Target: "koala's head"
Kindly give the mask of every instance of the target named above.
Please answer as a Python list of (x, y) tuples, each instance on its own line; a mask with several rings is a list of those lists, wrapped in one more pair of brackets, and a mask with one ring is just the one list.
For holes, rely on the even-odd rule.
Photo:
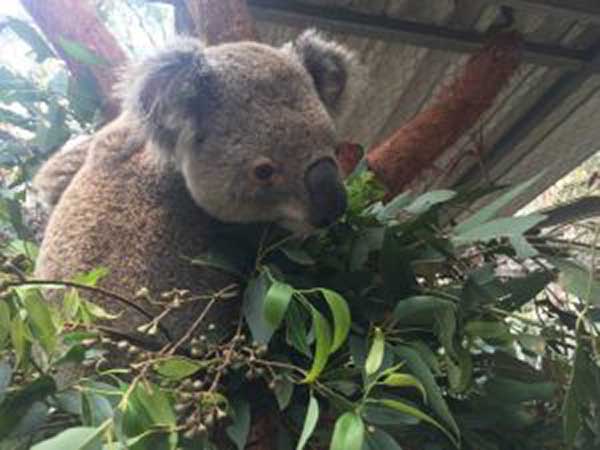
[(123, 85), (125, 111), (134, 115), (154, 148), (177, 165), (195, 202), (213, 217), (226, 222), (275, 222), (294, 231), (306, 231), (331, 224), (345, 211), (346, 197), (334, 154), (337, 141), (334, 122), (349, 101), (354, 67), (353, 59), (347, 51), (310, 31), (280, 49), (248, 41), (205, 48), (195, 39), (182, 40), (141, 64)]

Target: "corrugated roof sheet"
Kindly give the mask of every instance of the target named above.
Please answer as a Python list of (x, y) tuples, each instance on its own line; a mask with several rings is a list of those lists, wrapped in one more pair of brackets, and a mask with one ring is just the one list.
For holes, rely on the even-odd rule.
[[(532, 0), (508, 0), (504, 2), (484, 0), (311, 0), (303, 3), (329, 11), (356, 12), (378, 19), (395, 18), (412, 23), (430, 25), (477, 36), (501, 19), (500, 3), (514, 6), (515, 24), (528, 43), (566, 50), (575, 50), (586, 57), (580, 68), (572, 64), (562, 67), (551, 61), (546, 65), (525, 63), (470, 135), (465, 137), (432, 165), (431, 173), (421, 179), (419, 188), (445, 187), (486, 178), (501, 183), (515, 183), (527, 179), (545, 169), (546, 173), (533, 189), (511, 206), (514, 211), (598, 150), (600, 137), (600, 77), (597, 73), (600, 64), (592, 63), (594, 49), (600, 42), (600, 8), (594, 1), (578, 0), (567, 2)], [(371, 146), (390, 134), (435, 99), (438, 92), (461, 67), (467, 57), (466, 53), (436, 49), (445, 47), (444, 43), (427, 38), (420, 45), (418, 34), (409, 37), (410, 45), (397, 38), (391, 39), (364, 31), (355, 25), (317, 23), (333, 30), (329, 34), (355, 51), (369, 71), (369, 83), (360, 101), (342, 121), (340, 132), (345, 139)], [(289, 40), (311, 24), (310, 17), (296, 12), (297, 2), (280, 0), (276, 8), (269, 10), (271, 2), (249, 1), (259, 20), (259, 31), (264, 41), (279, 44)], [(582, 10), (597, 13), (588, 20)], [(577, 9), (572, 15), (568, 13), (569, 5)], [(436, 171), (435, 166), (450, 169)], [(290, 4), (292, 13), (285, 11)]]

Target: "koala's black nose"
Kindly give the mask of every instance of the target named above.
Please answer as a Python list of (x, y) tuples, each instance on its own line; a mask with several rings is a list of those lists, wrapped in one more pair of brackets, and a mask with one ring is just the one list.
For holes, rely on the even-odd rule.
[(305, 177), (305, 181), (309, 195), (311, 204), (311, 224), (317, 227), (325, 227), (330, 225), (336, 221), (345, 211), (347, 205), (346, 192), (339, 175), (337, 167), (334, 161), (328, 158), (317, 161), (308, 168)]

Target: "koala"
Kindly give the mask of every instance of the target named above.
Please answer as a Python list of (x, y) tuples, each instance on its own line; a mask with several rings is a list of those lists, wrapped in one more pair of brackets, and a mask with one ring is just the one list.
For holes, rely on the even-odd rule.
[[(98, 285), (130, 300), (142, 286), (153, 296), (174, 289), (185, 289), (198, 296), (217, 291), (235, 280), (212, 268), (190, 264), (189, 259), (207, 252), (216, 233), (227, 224), (273, 223), (300, 235), (331, 224), (346, 210), (346, 195), (335, 156), (336, 137), (335, 122), (351, 102), (361, 72), (351, 52), (309, 30), (279, 49), (251, 41), (204, 47), (197, 39), (182, 39), (131, 69), (121, 83), (122, 115), (95, 134), (77, 152), (71, 181), (57, 180), (57, 186), (38, 186), (51, 192), (52, 209), (38, 257), (35, 274), (39, 279), (68, 280), (77, 274), (105, 266), (109, 271)], [(136, 308), (96, 294), (92, 300), (119, 317), (110, 325), (131, 335), (148, 320), (145, 314), (159, 314), (156, 304), (139, 298)], [(200, 301), (187, 303), (160, 322), (174, 340), (180, 338), (205, 307)], [(205, 322), (220, 325), (234, 324), (241, 305), (232, 301), (211, 311)], [(46, 180), (57, 164), (51, 160), (36, 179)], [(56, 158), (65, 158), (68, 153), (61, 152)]]

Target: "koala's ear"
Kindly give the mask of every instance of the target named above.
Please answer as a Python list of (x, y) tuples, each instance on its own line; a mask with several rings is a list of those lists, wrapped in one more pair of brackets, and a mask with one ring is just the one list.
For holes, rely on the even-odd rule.
[(353, 54), (344, 47), (334, 42), (325, 39), (315, 30), (307, 30), (298, 37), (294, 42), (287, 44), (286, 49), (291, 50), (296, 54), (311, 76), (318, 94), (333, 117), (340, 114), (352, 96), (353, 86), (361, 77), (362, 71)]
[(152, 140), (163, 153), (172, 154), (182, 129), (192, 121), (198, 131), (213, 105), (214, 77), (207, 63), (201, 42), (194, 39), (180, 39), (170, 46), (131, 69), (122, 80), (118, 88), (124, 111), (133, 115), (135, 120), (139, 120), (146, 137)]

